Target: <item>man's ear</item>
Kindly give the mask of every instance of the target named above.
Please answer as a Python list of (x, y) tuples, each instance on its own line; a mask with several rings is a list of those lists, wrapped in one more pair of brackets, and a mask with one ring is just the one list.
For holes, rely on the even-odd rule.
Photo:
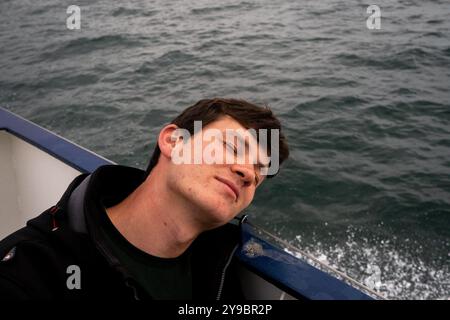
[(160, 149), (162, 155), (170, 159), (171, 157), (172, 151), (175, 147), (175, 145), (179, 142), (181, 138), (176, 136), (176, 131), (178, 128), (178, 126), (174, 124), (170, 124), (163, 127), (163, 128), (160, 132), (158, 139), (158, 145)]

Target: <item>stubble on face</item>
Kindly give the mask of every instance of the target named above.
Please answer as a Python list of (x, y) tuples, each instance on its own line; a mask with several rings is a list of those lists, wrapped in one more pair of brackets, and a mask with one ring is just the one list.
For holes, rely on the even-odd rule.
[[(171, 164), (168, 182), (173, 192), (182, 198), (187, 207), (192, 211), (193, 218), (214, 224), (223, 224), (229, 221), (249, 205), (253, 198), (255, 190), (255, 186), (253, 183), (249, 186), (243, 187), (241, 184), (241, 177), (231, 170), (231, 165), (227, 164)], [(245, 129), (236, 121), (229, 117), (224, 117), (202, 129), (215, 128), (224, 131), (228, 129)], [(227, 179), (239, 185), (240, 193), (239, 197), (236, 201), (233, 194), (223, 183), (216, 179), (217, 176)], [(203, 136), (194, 136), (193, 139), (203, 139)], [(207, 143), (207, 141), (203, 145), (204, 149)]]

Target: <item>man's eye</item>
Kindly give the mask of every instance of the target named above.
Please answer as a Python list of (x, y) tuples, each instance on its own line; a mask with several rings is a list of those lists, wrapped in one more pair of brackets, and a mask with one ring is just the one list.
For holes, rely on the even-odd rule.
[(235, 146), (229, 143), (225, 142), (224, 143), (229, 151), (234, 152), (232, 153), (237, 154), (237, 150)]

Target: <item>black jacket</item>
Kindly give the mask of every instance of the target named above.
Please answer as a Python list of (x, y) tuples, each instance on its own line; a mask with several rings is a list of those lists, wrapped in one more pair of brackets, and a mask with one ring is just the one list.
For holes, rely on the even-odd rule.
[[(50, 208), (37, 217), (27, 222), (27, 226), (12, 234), (0, 242), (0, 299), (123, 299), (142, 300), (151, 299), (107, 247), (99, 231), (99, 215), (105, 211), (98, 208), (101, 198), (113, 196), (111, 201), (118, 202), (132, 192), (144, 180), (144, 171), (122, 166), (109, 165), (101, 167), (90, 175), (83, 174), (74, 179), (56, 206)], [(202, 233), (192, 244), (193, 298), (206, 300), (225, 299), (243, 299), (236, 271), (236, 263), (234, 253), (240, 242), (240, 229), (231, 223), (219, 228)], [(74, 265), (80, 269), (81, 288), (68, 289), (67, 282), (73, 271), (67, 268)]]

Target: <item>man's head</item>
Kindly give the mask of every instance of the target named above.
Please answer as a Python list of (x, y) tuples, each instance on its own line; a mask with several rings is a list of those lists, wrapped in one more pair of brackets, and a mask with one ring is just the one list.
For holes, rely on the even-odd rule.
[[(214, 227), (226, 223), (249, 205), (253, 199), (255, 190), (259, 186), (266, 176), (262, 175), (261, 162), (257, 161), (252, 162), (248, 156), (244, 162), (220, 162), (216, 163), (206, 162), (177, 163), (174, 159), (174, 153), (180, 145), (189, 146), (188, 150), (200, 145), (204, 154), (212, 140), (218, 146), (223, 145), (223, 152), (227, 155), (236, 156), (235, 144), (229, 141), (225, 141), (208, 138), (206, 132), (222, 132), (225, 139), (228, 131), (241, 131), (254, 129), (255, 135), (246, 138), (247, 146), (255, 146), (260, 153), (269, 156), (273, 146), (272, 132), (277, 131), (276, 151), (280, 165), (288, 157), (289, 153), (285, 137), (281, 132), (281, 126), (279, 121), (268, 107), (260, 107), (242, 100), (216, 98), (209, 100), (201, 100), (184, 111), (168, 125), (161, 130), (155, 150), (147, 169), (148, 176), (155, 167), (164, 171), (167, 185), (172, 192), (185, 200), (192, 210), (199, 213), (199, 217), (193, 217), (203, 223)], [(183, 129), (191, 135), (188, 139), (177, 139), (175, 134), (178, 129)], [(202, 131), (198, 134), (194, 129), (194, 122), (201, 121)], [(261, 133), (268, 135), (263, 138)], [(266, 142), (263, 147), (262, 139)], [(192, 149), (192, 155), (196, 152)], [(221, 150), (215, 149), (216, 153)]]

